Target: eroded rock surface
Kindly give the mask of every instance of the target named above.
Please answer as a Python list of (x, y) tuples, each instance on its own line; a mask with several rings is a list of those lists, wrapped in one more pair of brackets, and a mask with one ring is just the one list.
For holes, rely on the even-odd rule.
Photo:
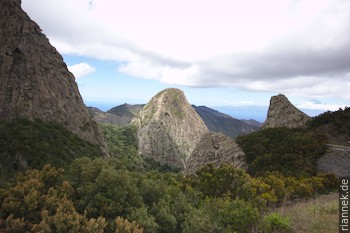
[(21, 1), (15, 0), (0, 0), (0, 59), (0, 118), (8, 120), (17, 118), (36, 119), (40, 119), (46, 122), (52, 122), (62, 125), (81, 138), (94, 144), (99, 145), (106, 155), (108, 153), (107, 148), (103, 138), (102, 132), (96, 123), (92, 120), (87, 111), (81, 97), (74, 77), (68, 70), (64, 62), (62, 57), (50, 43), (37, 24), (29, 18), (27, 14), (21, 9)]
[(200, 117), (188, 102), (183, 92), (178, 89), (170, 88), (159, 93), (150, 100), (133, 120), (132, 123), (138, 126), (139, 153), (145, 156), (150, 157), (158, 161), (178, 167), (185, 168), (190, 155), (204, 134), (209, 131), (203, 121)]

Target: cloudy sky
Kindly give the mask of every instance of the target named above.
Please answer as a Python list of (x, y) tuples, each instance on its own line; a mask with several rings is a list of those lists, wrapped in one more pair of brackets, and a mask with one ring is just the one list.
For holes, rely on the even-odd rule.
[(71, 71), (75, 76), (85, 103), (145, 103), (157, 92), (168, 87), (177, 87), (183, 90), (191, 103), (198, 105), (217, 106), (267, 106), (272, 95), (283, 93), (297, 106), (304, 109), (327, 111), (350, 105), (350, 1), (344, 0), (170, 0), (22, 0), (22, 6), (32, 19), (37, 22), (52, 43), (63, 56)]

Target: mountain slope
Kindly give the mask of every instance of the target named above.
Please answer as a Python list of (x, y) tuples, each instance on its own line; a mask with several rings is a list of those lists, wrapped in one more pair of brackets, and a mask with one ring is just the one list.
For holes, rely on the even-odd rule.
[(144, 107), (137, 116), (133, 119), (132, 124), (135, 124), (138, 128), (139, 151), (143, 156), (150, 157), (160, 162), (169, 164), (178, 167), (185, 168), (188, 159), (190, 155), (203, 135), (209, 131), (203, 121), (200, 117), (187, 101), (186, 97), (182, 91), (178, 89), (171, 88), (163, 91), (154, 96)]
[(130, 124), (131, 120), (141, 111), (144, 106), (144, 104), (134, 105), (126, 104), (125, 102), (125, 104), (115, 107), (111, 109), (106, 112), (108, 114), (112, 114), (118, 117), (119, 119), (119, 121), (115, 121), (115, 124), (123, 125), (127, 125)]
[(248, 124), (241, 120), (236, 119), (228, 115), (219, 112), (210, 108), (203, 106), (196, 106), (192, 105), (192, 106), (200, 116), (210, 131), (215, 132), (221, 132), (228, 136), (233, 138), (239, 135), (245, 134), (257, 131), (260, 127), (252, 124), (254, 123)]
[(23, 118), (31, 120), (40, 119), (45, 122), (53, 122), (61, 125), (78, 136), (82, 139), (99, 146), (107, 155), (107, 148), (103, 138), (102, 131), (94, 121), (89, 116), (81, 98), (74, 76), (68, 71), (67, 67), (62, 58), (55, 48), (50, 45), (49, 41), (36, 23), (31, 20), (28, 16), (21, 8), (21, 1), (15, 0), (2, 0), (0, 3), (0, 77), (0, 118), (6, 120), (12, 120), (18, 118)]
[(93, 107), (87, 107), (88, 112), (93, 119), (98, 123), (105, 124), (112, 124), (123, 125), (127, 125), (131, 122), (126, 118), (117, 116), (113, 114), (105, 112), (97, 108)]

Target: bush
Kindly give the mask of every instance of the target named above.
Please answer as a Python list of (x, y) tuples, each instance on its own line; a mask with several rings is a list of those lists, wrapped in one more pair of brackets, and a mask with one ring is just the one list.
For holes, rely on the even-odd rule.
[(18, 171), (22, 171), (33, 168), (40, 169), (46, 164), (51, 164), (57, 167), (65, 167), (75, 159), (82, 156), (93, 157), (97, 157), (101, 155), (99, 147), (91, 144), (79, 138), (61, 126), (54, 124), (45, 123), (39, 120), (33, 121), (21, 119), (22, 120), (4, 121), (0, 121), (0, 170), (1, 174), (0, 185), (4, 186), (11, 178), (13, 181), (15, 176)]
[(263, 218), (261, 225), (259, 227), (262, 233), (289, 233), (293, 232), (293, 230), (291, 226), (290, 220), (288, 217), (284, 217), (276, 213), (271, 213)]
[(317, 171), (317, 160), (326, 150), (326, 142), (318, 137), (313, 133), (304, 129), (272, 128), (253, 133), (246, 135), (237, 137), (237, 142), (242, 148), (246, 156), (246, 161), (248, 164), (248, 173), (254, 176), (260, 176), (267, 172), (277, 171), (287, 176), (295, 176), (299, 177), (316, 175)]

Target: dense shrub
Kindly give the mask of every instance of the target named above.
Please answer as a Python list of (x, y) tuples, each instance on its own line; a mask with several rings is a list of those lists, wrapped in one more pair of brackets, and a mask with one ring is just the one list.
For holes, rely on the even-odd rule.
[(326, 147), (326, 142), (310, 131), (303, 129), (274, 128), (270, 128), (246, 135), (237, 137), (237, 143), (241, 146), (245, 153), (248, 166), (248, 173), (254, 176), (260, 176), (267, 172), (277, 171), (287, 176), (295, 176), (299, 177), (308, 176), (312, 176), (317, 174), (317, 160), (321, 155), (325, 153)]
[(79, 138), (61, 126), (58, 125), (45, 123), (38, 120), (34, 121), (22, 120), (16, 120), (12, 121), (0, 121), (0, 156), (1, 160), (0, 165), (0, 170), (1, 174), (0, 185), (12, 178), (14, 178), (17, 172), (30, 168), (42, 168), (44, 165), (49, 163), (58, 167), (65, 167), (76, 158), (84, 156), (91, 157), (96, 157), (101, 155), (100, 149), (96, 146), (89, 143)]

